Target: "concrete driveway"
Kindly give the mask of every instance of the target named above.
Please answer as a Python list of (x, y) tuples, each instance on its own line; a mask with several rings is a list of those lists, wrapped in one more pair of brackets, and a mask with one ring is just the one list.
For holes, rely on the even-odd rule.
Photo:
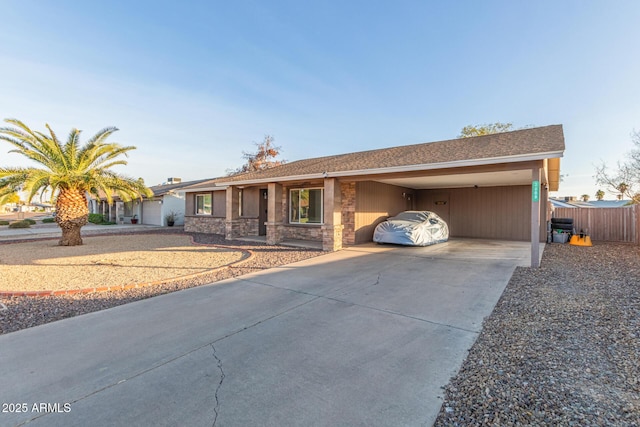
[(30, 426), (151, 426), (341, 426), (369, 426), (432, 425), (441, 404), (442, 388), (458, 369), (480, 330), (483, 318), (489, 315), (517, 265), (529, 266), (529, 243), (458, 239), (434, 247), (417, 248), (365, 245), (203, 287), (195, 288), (0, 336), (0, 425), (9, 426), (31, 421)]

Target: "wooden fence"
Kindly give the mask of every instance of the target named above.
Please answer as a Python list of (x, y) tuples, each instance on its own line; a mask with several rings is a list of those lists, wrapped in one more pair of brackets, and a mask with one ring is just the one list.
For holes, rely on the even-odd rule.
[(574, 222), (574, 227), (577, 233), (585, 229), (593, 241), (603, 241), (624, 242), (640, 244), (640, 205), (616, 208), (555, 208), (553, 217), (560, 218), (573, 218)]

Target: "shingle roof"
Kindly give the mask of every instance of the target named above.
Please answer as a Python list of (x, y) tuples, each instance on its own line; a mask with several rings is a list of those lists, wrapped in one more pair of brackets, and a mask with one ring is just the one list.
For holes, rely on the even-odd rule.
[(184, 182), (169, 184), (165, 184), (148, 187), (152, 190), (155, 197), (161, 196), (173, 191), (177, 190), (181, 190), (187, 187), (201, 183), (209, 179), (201, 179), (192, 181)]
[(216, 179), (208, 182), (214, 184), (256, 181), (317, 174), (369, 170), (373, 171), (387, 168), (416, 166), (416, 170), (440, 164), (460, 163), (496, 159), (496, 162), (522, 161), (519, 157), (548, 154), (548, 158), (561, 157), (565, 147), (562, 125), (553, 125), (543, 127), (533, 128), (482, 136), (402, 146), (300, 160), (288, 163), (269, 169)]

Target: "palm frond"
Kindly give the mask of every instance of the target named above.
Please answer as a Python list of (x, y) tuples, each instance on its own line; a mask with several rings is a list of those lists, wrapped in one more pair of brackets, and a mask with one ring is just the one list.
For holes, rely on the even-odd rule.
[(85, 144), (81, 144), (80, 137), (81, 132), (77, 129), (72, 129), (64, 145), (61, 144), (54, 131), (47, 125), (48, 134), (35, 131), (16, 119), (9, 119), (5, 121), (16, 127), (0, 127), (0, 140), (4, 140), (16, 147), (12, 151), (20, 154), (44, 166), (44, 168), (0, 168), (0, 192), (3, 194), (21, 186), (32, 198), (39, 192), (50, 192), (52, 196), (61, 191), (69, 190), (104, 194), (111, 204), (114, 195), (118, 195), (124, 200), (153, 195), (143, 183), (126, 176), (115, 173), (110, 168), (128, 163), (120, 156), (127, 156), (135, 147), (106, 142), (108, 137), (119, 129), (112, 127), (108, 127), (95, 134)]
[(98, 132), (92, 137), (87, 141), (87, 144), (102, 144), (104, 140), (106, 140), (110, 135), (119, 130), (117, 127), (106, 127)]

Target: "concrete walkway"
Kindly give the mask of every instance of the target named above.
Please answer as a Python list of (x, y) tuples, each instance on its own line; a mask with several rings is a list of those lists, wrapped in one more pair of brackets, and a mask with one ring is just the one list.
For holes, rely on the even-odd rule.
[(0, 336), (0, 402), (25, 404), (25, 412), (0, 412), (0, 425), (9, 426), (31, 421), (30, 426), (149, 426), (337, 426), (377, 426), (432, 425), (441, 404), (442, 388), (456, 372), (479, 333), (483, 318), (489, 315), (517, 265), (529, 265), (529, 243), (474, 240), (455, 240), (425, 249), (364, 245), (207, 286), (203, 286)]

